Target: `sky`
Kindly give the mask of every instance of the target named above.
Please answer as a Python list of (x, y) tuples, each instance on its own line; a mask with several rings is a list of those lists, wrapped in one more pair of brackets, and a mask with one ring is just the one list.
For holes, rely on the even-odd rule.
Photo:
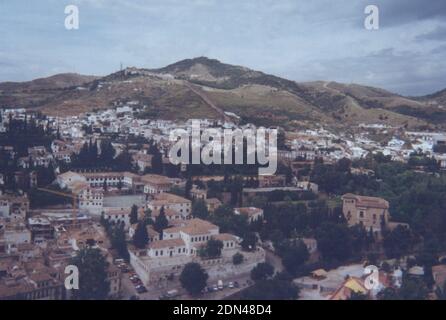
[[(119, 69), (120, 65), (147, 68), (158, 68), (183, 59), (204, 56), (232, 64), (240, 65), (297, 81), (325, 80), (376, 86), (404, 95), (424, 95), (446, 88), (446, 0), (204, 0), (0, 0), (0, 81), (23, 81), (65, 72), (95, 75), (106, 75)], [(366, 6), (372, 4), (379, 7), (379, 30), (367, 30), (364, 26)], [(66, 6), (72, 4), (79, 8), (79, 30), (67, 30), (64, 25)]]

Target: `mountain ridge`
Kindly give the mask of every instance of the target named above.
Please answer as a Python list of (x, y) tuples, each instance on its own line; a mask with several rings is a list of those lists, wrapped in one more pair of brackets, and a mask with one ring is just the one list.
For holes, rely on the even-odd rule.
[(222, 113), (232, 112), (240, 116), (245, 121), (250, 121), (263, 125), (303, 125), (307, 124), (354, 125), (361, 123), (380, 123), (398, 126), (439, 126), (446, 118), (446, 110), (443, 109), (445, 90), (430, 95), (414, 98), (401, 96), (383, 89), (355, 84), (345, 84), (329, 81), (297, 82), (240, 66), (225, 64), (218, 60), (205, 57), (198, 57), (179, 61), (158, 69), (127, 68), (103, 77), (77, 75), (63, 81), (58, 81), (59, 75), (23, 83), (0, 83), (0, 106), (11, 105), (35, 108), (49, 114), (79, 113), (107, 107), (118, 101), (139, 100), (148, 106), (148, 112), (143, 116), (174, 118), (199, 117), (222, 118)]

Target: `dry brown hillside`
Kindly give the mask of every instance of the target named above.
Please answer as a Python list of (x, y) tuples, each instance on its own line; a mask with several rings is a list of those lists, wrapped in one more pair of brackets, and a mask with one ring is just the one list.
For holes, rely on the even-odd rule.
[(323, 81), (300, 83), (246, 68), (222, 63), (216, 59), (200, 58), (183, 60), (160, 69), (144, 69), (130, 68), (99, 78), (67, 74), (23, 83), (0, 83), (0, 106), (35, 108), (49, 114), (72, 114), (109, 107), (117, 100), (138, 100), (148, 106), (145, 115), (153, 118), (184, 119), (197, 117), (218, 118), (227, 118), (224, 112), (234, 112), (243, 120), (263, 125), (300, 126), (312, 126), (320, 124), (331, 126), (349, 126), (361, 123), (381, 123), (399, 126), (419, 127), (443, 125), (446, 114), (446, 110), (442, 108), (444, 93), (434, 97), (411, 98), (398, 95), (381, 89), (358, 85)]

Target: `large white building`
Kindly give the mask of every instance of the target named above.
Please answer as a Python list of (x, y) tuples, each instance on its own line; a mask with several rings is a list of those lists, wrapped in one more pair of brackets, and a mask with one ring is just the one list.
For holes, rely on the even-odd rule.
[(113, 225), (123, 225), (125, 229), (128, 229), (130, 225), (130, 218), (131, 208), (104, 208), (103, 212), (104, 216), (104, 219), (108, 221)]
[[(179, 276), (185, 264), (191, 262), (195, 262), (200, 264), (209, 272), (210, 279), (219, 274), (219, 270), (225, 270), (224, 266), (233, 274), (249, 272), (257, 263), (265, 261), (265, 253), (263, 249), (259, 248), (253, 252), (243, 252), (244, 258), (244, 264), (235, 268), (231, 259), (235, 253), (240, 251), (239, 243), (240, 239), (233, 235), (229, 234), (219, 234), (219, 227), (205, 220), (197, 219), (185, 220), (182, 226), (170, 228), (164, 230), (162, 240), (149, 242), (145, 249), (130, 248), (130, 263), (142, 281), (146, 284), (154, 284), (159, 283), (174, 276)], [(211, 259), (205, 259), (199, 256), (199, 251), (210, 239), (220, 240), (223, 244), (222, 252), (220, 257)]]
[(78, 194), (79, 204), (79, 209), (82, 211), (86, 211), (90, 213), (90, 214), (94, 214), (99, 215), (103, 208), (103, 203), (104, 195), (102, 189), (95, 189), (88, 187), (80, 190)]

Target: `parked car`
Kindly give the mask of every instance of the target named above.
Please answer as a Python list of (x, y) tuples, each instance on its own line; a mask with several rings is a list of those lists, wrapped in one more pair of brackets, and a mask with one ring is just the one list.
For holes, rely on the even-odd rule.
[(147, 288), (146, 287), (142, 285), (138, 285), (136, 288), (136, 290), (139, 294), (144, 293), (148, 292), (147, 291)]
[(131, 282), (135, 284), (139, 283), (142, 281), (137, 277), (133, 277), (132, 279), (131, 277)]
[(234, 287), (237, 288), (239, 288), (240, 285), (239, 285), (238, 281), (235, 281), (234, 283)]
[(234, 283), (233, 282), (229, 282), (228, 287), (228, 288), (232, 288), (230, 289), (234, 288)]
[(219, 290), (223, 290), (224, 288), (223, 281), (222, 280), (218, 280), (218, 281), (217, 285)]
[(174, 289), (172, 290), (167, 291), (167, 294), (166, 295), (170, 298), (174, 298), (179, 296), (179, 294), (178, 290)]

